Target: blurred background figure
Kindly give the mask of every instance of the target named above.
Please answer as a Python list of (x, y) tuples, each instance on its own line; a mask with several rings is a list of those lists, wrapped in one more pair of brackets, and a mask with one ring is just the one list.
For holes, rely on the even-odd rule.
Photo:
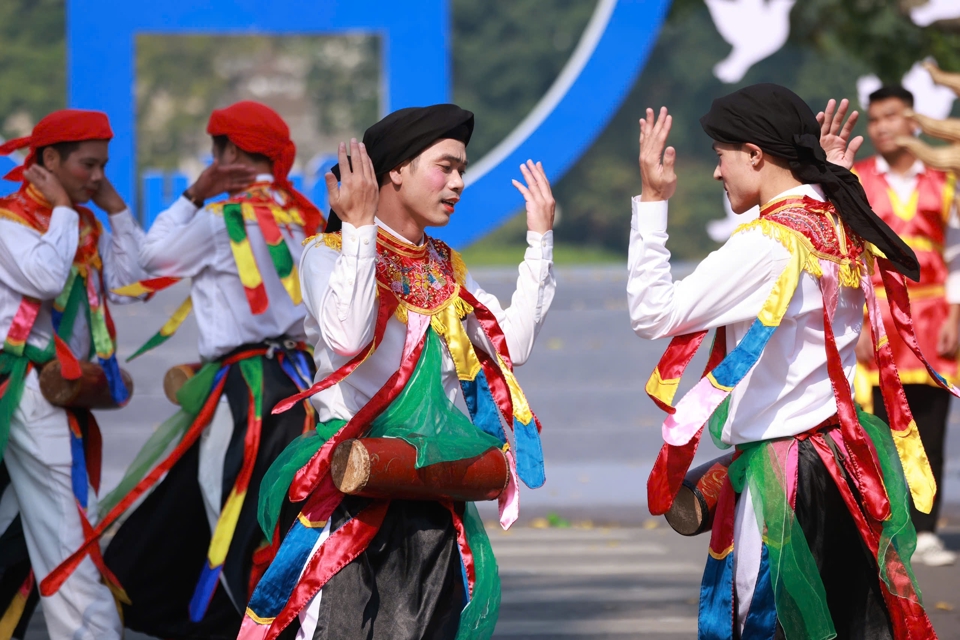
[[(855, 164), (855, 168), (873, 209), (916, 253), (921, 266), (920, 282), (908, 281), (911, 304), (922, 351), (937, 370), (955, 382), (957, 376), (958, 331), (960, 327), (960, 240), (955, 200), (956, 176), (929, 167), (897, 142), (898, 137), (915, 135), (916, 125), (909, 116), (914, 105), (914, 95), (899, 85), (880, 87), (869, 96), (867, 133), (878, 154)], [(912, 519), (918, 533), (915, 561), (932, 566), (952, 565), (956, 560), (956, 553), (946, 549), (935, 532), (943, 498), (944, 449), (951, 396), (949, 392), (936, 386), (924, 366), (899, 338), (888, 304), (882, 304), (884, 322), (907, 398), (930, 462), (938, 488), (932, 511), (927, 515), (912, 508)], [(857, 357), (871, 382), (874, 412), (886, 422), (888, 418), (879, 387), (878, 374), (869, 331), (864, 330), (857, 348)], [(882, 292), (881, 281), (877, 274), (874, 285)]]

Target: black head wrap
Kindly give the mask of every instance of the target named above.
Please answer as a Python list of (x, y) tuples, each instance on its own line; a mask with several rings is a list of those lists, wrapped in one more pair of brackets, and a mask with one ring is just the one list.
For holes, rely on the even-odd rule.
[(919, 280), (919, 266), (915, 254), (891, 228), (877, 216), (870, 206), (865, 193), (857, 177), (847, 169), (827, 161), (825, 153), (820, 144), (820, 126), (813, 112), (801, 98), (787, 88), (774, 84), (756, 84), (715, 100), (709, 112), (699, 120), (704, 130), (712, 139), (722, 143), (733, 144), (753, 143), (771, 155), (787, 160), (795, 177), (805, 184), (819, 184), (842, 218), (855, 233), (878, 248), (903, 274), (915, 280)]
[[(456, 139), (468, 145), (474, 128), (474, 114), (453, 104), (439, 104), (426, 107), (410, 107), (393, 112), (367, 129), (362, 140), (373, 163), (378, 180), (385, 174), (407, 161), (417, 156), (437, 141), (443, 139)], [(331, 209), (325, 232), (340, 231), (341, 221)], [(331, 170), (340, 181), (340, 168), (338, 163)]]

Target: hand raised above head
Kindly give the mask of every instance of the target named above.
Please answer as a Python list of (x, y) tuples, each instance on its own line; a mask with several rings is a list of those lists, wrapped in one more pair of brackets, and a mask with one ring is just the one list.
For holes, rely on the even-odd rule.
[(339, 143), (338, 158), (341, 176), (339, 187), (336, 176), (330, 171), (325, 174), (330, 206), (343, 222), (348, 223), (356, 227), (365, 226), (374, 224), (379, 198), (379, 187), (374, 166), (367, 153), (365, 145), (352, 139), (350, 145), (351, 153), (348, 159), (345, 143)]
[(36, 163), (24, 170), (24, 178), (40, 192), (51, 206), (56, 207), (58, 206), (73, 207), (72, 201), (58, 178), (52, 172)]
[(849, 108), (849, 103), (848, 99), (842, 99), (837, 107), (836, 99), (830, 99), (823, 112), (818, 113), (816, 117), (821, 126), (820, 143), (826, 154), (828, 161), (848, 169), (853, 166), (856, 154), (865, 139), (861, 136), (850, 139), (854, 127), (859, 117), (859, 113), (853, 110), (845, 124), (843, 121)]
[(526, 209), (528, 230), (543, 234), (553, 229), (556, 207), (556, 203), (548, 180), (543, 169), (541, 162), (534, 163), (529, 159), (525, 164), (519, 165), (525, 181), (526, 185), (515, 179), (511, 181), (524, 197)]
[(655, 120), (653, 109), (647, 108), (645, 118), (640, 118), (639, 161), (642, 184), (641, 201), (648, 202), (668, 200), (676, 191), (677, 178), (674, 168), (676, 153), (674, 148), (665, 145), (672, 125), (672, 117), (668, 113), (666, 107), (662, 107), (658, 116)]

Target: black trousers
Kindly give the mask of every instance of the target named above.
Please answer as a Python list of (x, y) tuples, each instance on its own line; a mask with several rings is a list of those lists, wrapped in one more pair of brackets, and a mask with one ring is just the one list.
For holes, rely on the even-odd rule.
[[(938, 488), (930, 515), (920, 512), (911, 505), (912, 520), (917, 532), (934, 532), (942, 504), (942, 484), (946, 431), (950, 405), (951, 393), (938, 387), (927, 385), (912, 384), (904, 386), (907, 401), (918, 427), (919, 434), (928, 458)], [(888, 423), (888, 417), (879, 388), (873, 387), (874, 414)]]
[[(189, 621), (189, 603), (206, 558), (211, 536), (198, 477), (199, 442), (189, 449), (162, 481), (121, 526), (104, 554), (105, 560), (126, 590), (134, 604), (124, 607), (124, 623), (127, 628), (161, 638), (192, 640), (234, 640), (238, 634), (247, 600), (253, 553), (265, 541), (256, 517), (260, 483), (266, 471), (285, 446), (302, 433), (306, 416), (301, 404), (280, 415), (270, 414), (273, 406), (299, 390), (274, 359), (263, 358), (264, 386), (261, 439), (248, 490), (225, 561), (222, 576), (229, 588), (229, 592), (219, 583), (204, 619), (198, 623)], [(224, 393), (229, 404), (234, 424), (233, 433), (225, 453), (222, 500), (226, 500), (242, 465), (250, 392), (236, 364), (227, 375)]]

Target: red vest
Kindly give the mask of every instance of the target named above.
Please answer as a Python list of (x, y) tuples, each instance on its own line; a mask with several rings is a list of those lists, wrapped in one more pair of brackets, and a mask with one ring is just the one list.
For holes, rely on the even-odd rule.
[[(875, 157), (856, 163), (854, 168), (865, 190), (872, 208), (915, 252), (920, 265), (920, 282), (907, 281), (917, 334), (922, 352), (936, 369), (952, 381), (957, 377), (957, 362), (940, 358), (935, 351), (938, 333), (948, 311), (944, 287), (948, 273), (943, 254), (948, 219), (954, 199), (956, 178), (953, 174), (928, 168), (918, 175), (916, 188), (908, 201), (903, 203), (877, 168)], [(893, 347), (897, 367), (904, 384), (932, 383), (923, 364), (900, 342), (887, 303), (882, 304), (885, 327)], [(874, 279), (879, 298), (884, 292), (877, 274)], [(876, 366), (869, 368), (875, 376)]]

